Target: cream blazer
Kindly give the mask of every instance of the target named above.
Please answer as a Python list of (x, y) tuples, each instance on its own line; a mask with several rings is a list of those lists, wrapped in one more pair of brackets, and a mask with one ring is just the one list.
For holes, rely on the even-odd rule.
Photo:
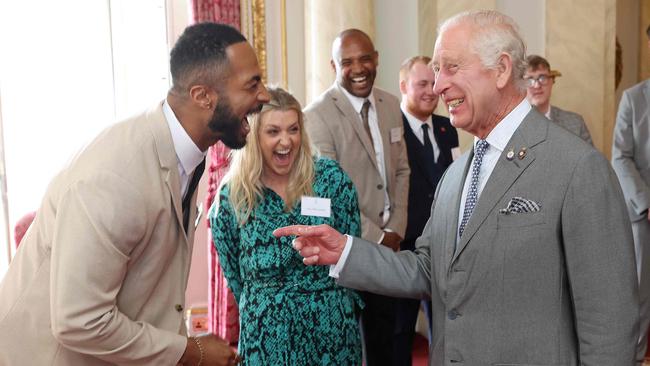
[[(190, 264), (194, 229), (186, 238), (182, 225), (180, 181), (171, 135), (160, 104), (149, 111), (109, 127), (79, 153), (50, 183), (34, 222), (25, 237), (0, 286), (0, 365), (175, 365), (183, 354), (186, 342), (182, 308)], [(195, 223), (196, 213), (191, 212), (190, 222)]]
[(410, 171), (403, 133), (402, 117), (398, 99), (394, 96), (378, 88), (373, 89), (376, 105), (378, 123), (382, 138), (388, 195), (391, 203), (389, 221), (383, 226), (384, 196), (383, 181), (378, 168), (372, 143), (362, 124), (361, 118), (340, 88), (335, 84), (305, 108), (306, 128), (312, 141), (319, 149), (322, 154), (337, 161), (350, 177), (357, 189), (360, 207), (363, 238), (378, 243), (383, 233), (383, 227), (391, 229), (404, 238), (406, 227)]

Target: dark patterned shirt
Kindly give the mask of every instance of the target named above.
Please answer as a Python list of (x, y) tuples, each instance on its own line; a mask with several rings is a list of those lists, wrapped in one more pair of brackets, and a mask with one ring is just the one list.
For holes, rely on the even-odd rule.
[(239, 226), (229, 199), (229, 185), (225, 185), (220, 192), (219, 199), (210, 210), (209, 218), (220, 263), (229, 286), (238, 302), (240, 313), (240, 331), (239, 350), (244, 365), (361, 365), (361, 349), (357, 319), (358, 312), (361, 302), (357, 294), (350, 290), (339, 286), (328, 276), (329, 266), (304, 266), (301, 256), (291, 247), (292, 237), (276, 238), (271, 234), (275, 228), (295, 224), (313, 225), (328, 224), (340, 232), (360, 236), (360, 220), (356, 191), (351, 180), (334, 160), (319, 157), (315, 162), (314, 196), (331, 199), (331, 217), (301, 216), (301, 205), (298, 201), (290, 212), (285, 212), (283, 199), (270, 189), (265, 189), (262, 198), (245, 224)]

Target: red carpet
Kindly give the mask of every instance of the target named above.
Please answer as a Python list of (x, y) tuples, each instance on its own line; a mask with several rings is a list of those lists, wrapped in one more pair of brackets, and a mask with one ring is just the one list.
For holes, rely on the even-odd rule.
[(428, 366), (428, 342), (427, 338), (420, 335), (416, 333), (413, 345), (413, 357), (412, 366)]

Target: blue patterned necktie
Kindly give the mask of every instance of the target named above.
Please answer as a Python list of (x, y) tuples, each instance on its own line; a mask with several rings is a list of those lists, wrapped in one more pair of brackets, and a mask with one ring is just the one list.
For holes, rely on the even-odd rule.
[(474, 159), (472, 166), (472, 172), (470, 184), (467, 195), (462, 219), (459, 228), (459, 237), (462, 237), (463, 232), (470, 218), (478, 200), (478, 194), (479, 176), (483, 158), (490, 144), (485, 140), (479, 140), (475, 146)]

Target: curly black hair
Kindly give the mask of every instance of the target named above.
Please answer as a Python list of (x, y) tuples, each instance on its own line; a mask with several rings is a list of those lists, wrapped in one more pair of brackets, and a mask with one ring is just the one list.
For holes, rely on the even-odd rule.
[(181, 35), (170, 53), (170, 70), (172, 78), (173, 89), (182, 93), (188, 91), (190, 86), (199, 83), (213, 86), (227, 76), (229, 62), (225, 50), (231, 45), (242, 42), (246, 42), (246, 38), (236, 29), (224, 24), (206, 22), (188, 26)]

